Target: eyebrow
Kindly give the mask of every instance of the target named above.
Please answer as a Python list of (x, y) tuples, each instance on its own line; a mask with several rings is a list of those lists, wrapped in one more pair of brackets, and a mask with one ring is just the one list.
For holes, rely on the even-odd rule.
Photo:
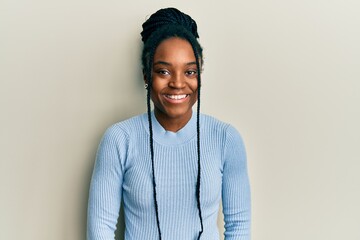
[[(156, 65), (161, 65), (172, 66), (172, 64), (168, 62), (162, 61), (158, 61), (154, 63), (154, 67)], [(187, 66), (192, 65), (196, 65), (196, 62), (189, 62), (185, 64)]]

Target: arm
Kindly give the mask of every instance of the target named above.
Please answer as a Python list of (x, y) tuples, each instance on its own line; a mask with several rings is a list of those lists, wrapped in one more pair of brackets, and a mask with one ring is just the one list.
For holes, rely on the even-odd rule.
[(119, 147), (124, 146), (120, 144), (125, 138), (124, 134), (120, 134), (113, 128), (109, 128), (105, 133), (100, 143), (97, 154), (94, 168), (90, 186), (88, 208), (87, 231), (87, 240), (114, 240), (121, 199), (122, 189), (122, 168)]
[(244, 144), (239, 133), (232, 126), (228, 126), (224, 149), (223, 172), (222, 195), (223, 210), (225, 225), (225, 240), (250, 240), (250, 225), (251, 215), (250, 192), (250, 188), (247, 170), (246, 154)]

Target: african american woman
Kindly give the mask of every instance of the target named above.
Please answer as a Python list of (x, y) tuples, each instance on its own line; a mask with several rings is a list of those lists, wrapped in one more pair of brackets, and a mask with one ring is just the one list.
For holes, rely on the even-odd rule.
[[(99, 146), (91, 182), (88, 209), (87, 240), (109, 240), (114, 238), (121, 200), (123, 201), (125, 220), (125, 240), (220, 240), (217, 222), (220, 200), (222, 202), (225, 226), (225, 240), (250, 240), (250, 221), (251, 217), (250, 194), (245, 148), (241, 137), (235, 128), (210, 116), (200, 113), (201, 72), (203, 65), (203, 57), (202, 48), (198, 41), (197, 24), (190, 16), (174, 8), (165, 8), (156, 12), (143, 24), (142, 39), (144, 45), (142, 56), (144, 83), (147, 93), (147, 113), (142, 114), (112, 125), (105, 133)], [(197, 111), (192, 109), (196, 103)]]

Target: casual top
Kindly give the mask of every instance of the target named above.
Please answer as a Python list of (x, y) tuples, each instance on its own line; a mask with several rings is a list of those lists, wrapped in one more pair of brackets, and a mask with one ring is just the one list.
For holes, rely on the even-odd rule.
[[(125, 240), (155, 240), (159, 239), (154, 205), (148, 120), (146, 113), (115, 124), (106, 131), (99, 146), (91, 182), (88, 209), (87, 240), (113, 240), (117, 222), (121, 201), (123, 201), (125, 218)], [(246, 155), (243, 142), (238, 132), (231, 126), (204, 114), (200, 114), (201, 173), (200, 190), (200, 198), (204, 229), (201, 239), (206, 240), (220, 240), (219, 233), (217, 226), (217, 219), (220, 200), (222, 199), (225, 227), (225, 240), (250, 240), (250, 190), (247, 170)], [(159, 123), (152, 112), (155, 176), (160, 227), (163, 240), (196, 240), (201, 229), (196, 196), (197, 164), (196, 112), (191, 118), (185, 126), (177, 132), (166, 131)]]

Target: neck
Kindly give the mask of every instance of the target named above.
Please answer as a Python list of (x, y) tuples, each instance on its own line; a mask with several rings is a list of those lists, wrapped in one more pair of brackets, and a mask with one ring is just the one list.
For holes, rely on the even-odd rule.
[(160, 111), (156, 111), (156, 108), (154, 112), (154, 113), (157, 120), (160, 124), (166, 131), (177, 132), (181, 129), (188, 123), (192, 116), (192, 111), (185, 115), (180, 118), (173, 118), (165, 114)]

